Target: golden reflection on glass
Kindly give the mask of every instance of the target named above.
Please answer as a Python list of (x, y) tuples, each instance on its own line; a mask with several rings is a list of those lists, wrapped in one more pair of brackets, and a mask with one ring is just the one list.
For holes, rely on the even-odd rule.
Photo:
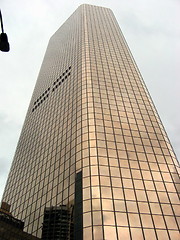
[(113, 178), (111, 178), (112, 184), (112, 186), (117, 187), (122, 187), (122, 183), (120, 178), (111, 177)]
[(169, 240), (169, 238), (167, 230), (157, 230), (157, 232), (158, 240)]
[(125, 202), (121, 200), (114, 200), (115, 211), (119, 211), (124, 212), (126, 211)]
[(139, 215), (138, 214), (130, 213), (128, 215), (131, 228), (132, 227), (140, 227), (141, 226), (140, 223)]
[(118, 226), (128, 226), (127, 213), (116, 212), (116, 221)]
[(124, 194), (122, 188), (113, 188), (113, 193), (114, 199), (124, 199)]
[(125, 193), (125, 196), (127, 200), (135, 200), (135, 194), (134, 190), (126, 189), (124, 189)]
[(100, 176), (101, 185), (106, 186), (110, 186), (110, 177), (102, 176)]
[(91, 212), (87, 212), (89, 213), (84, 213), (83, 216), (83, 226), (86, 227), (91, 226), (92, 222), (91, 224)]
[(108, 210), (109, 211), (113, 211), (113, 203), (111, 199), (102, 199), (102, 210), (104, 211)]
[(131, 240), (129, 230), (129, 228), (125, 227), (117, 227), (118, 234), (119, 240)]
[[(164, 215), (173, 215), (172, 209), (171, 205), (167, 204), (161, 204), (162, 211)], [(179, 211), (180, 213), (180, 210)], [(178, 212), (178, 211), (177, 210), (177, 212)]]
[(165, 225), (163, 217), (158, 215), (153, 215), (154, 225), (155, 223), (156, 228), (165, 228)]
[(101, 204), (100, 199), (96, 198), (94, 199), (92, 199), (92, 207), (93, 211), (96, 210), (101, 210)]
[(178, 230), (178, 227), (174, 218), (174, 216), (165, 216), (165, 221), (167, 225), (167, 228), (170, 229)]
[(83, 196), (84, 200), (92, 198), (91, 197), (90, 192), (90, 188), (87, 188), (83, 189)]
[(102, 225), (102, 216), (101, 211), (93, 211), (93, 224), (96, 225)]
[(92, 194), (92, 198), (100, 198), (100, 189), (98, 185), (97, 187), (93, 187), (91, 188)]
[(98, 240), (103, 239), (103, 234), (102, 227), (100, 226), (94, 226), (93, 229), (94, 240)]
[(152, 215), (142, 214), (141, 217), (143, 227), (148, 228), (153, 228), (153, 224), (151, 216)]
[(83, 211), (86, 212), (91, 211), (91, 201), (89, 200), (85, 201), (83, 201)]
[(83, 233), (83, 239), (92, 240), (92, 228), (90, 227), (86, 228), (84, 228)]
[(131, 228), (131, 232), (132, 240), (138, 240), (136, 239), (140, 240), (144, 240), (143, 234), (141, 229), (139, 228)]
[(128, 201), (126, 202), (127, 206), (127, 210), (128, 212), (132, 212), (137, 213), (138, 211), (137, 207), (137, 203), (136, 202)]
[(153, 240), (151, 239), (156, 240), (157, 239), (156, 236), (154, 229), (144, 229), (145, 239), (148, 240)]
[[(32, 98), (8, 180), (4, 195), (3, 201), (10, 202), (12, 214), (25, 222), (25, 230), (41, 237), (44, 208), (64, 204), (68, 205), (73, 204), (75, 210), (75, 199), (81, 195), (76, 193), (76, 174), (82, 170), (82, 212), (79, 216), (83, 215), (83, 235), (85, 240), (152, 240), (177, 239), (177, 225), (176, 218), (179, 214), (179, 201), (177, 191), (179, 179), (178, 174), (178, 163), (151, 99), (132, 57), (112, 12), (108, 9), (85, 4), (81, 6), (53, 36), (49, 44)], [(70, 74), (59, 85), (60, 81), (66, 73)], [(41, 104), (42, 93), (46, 95), (46, 100)], [(48, 90), (48, 97), (44, 92)]]
[(110, 187), (101, 187), (101, 194), (102, 198), (112, 198), (112, 192)]
[(114, 212), (110, 212), (105, 211), (101, 212), (103, 213), (103, 219), (104, 225), (115, 225), (114, 214)]
[(170, 239), (177, 240), (179, 240), (179, 231), (171, 231), (170, 229), (169, 233), (170, 235)]
[(111, 239), (112, 239), (116, 240), (117, 238), (116, 232), (116, 228), (111, 226), (104, 226), (104, 231), (105, 239), (108, 239), (106, 240)]

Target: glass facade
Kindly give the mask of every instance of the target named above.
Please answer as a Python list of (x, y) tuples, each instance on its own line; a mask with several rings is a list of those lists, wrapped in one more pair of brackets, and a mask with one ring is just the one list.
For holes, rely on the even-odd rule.
[(142, 78), (114, 16), (110, 9), (88, 5), (84, 4), (79, 7), (51, 38), (41, 68), (24, 124), (8, 179), (2, 200), (11, 204), (12, 214), (25, 222), (25, 230), (37, 237), (41, 237), (45, 209), (51, 208), (58, 209), (64, 206), (74, 206), (74, 239), (95, 240), (153, 240), (179, 240), (178, 223), (178, 185), (179, 181), (178, 172), (178, 162), (175, 156), (165, 131)]

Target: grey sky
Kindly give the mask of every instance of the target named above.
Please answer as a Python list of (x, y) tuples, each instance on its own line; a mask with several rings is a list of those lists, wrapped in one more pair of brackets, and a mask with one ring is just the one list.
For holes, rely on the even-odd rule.
[(151, 95), (173, 146), (177, 156), (180, 156), (180, 113), (179, 108), (180, 96), (179, 92), (180, 88), (180, 73), (179, 69), (180, 63), (179, 59), (180, 53), (180, 35), (179, 22), (180, 2), (176, 0), (96, 0), (83, 1), (73, 0), (18, 0), (14, 1), (10, 0), (1, 0), (1, 7), (4, 23), (4, 28), (8, 35), (11, 47), (11, 51), (7, 53), (0, 52), (0, 199), (2, 194), (18, 140), (27, 109), (38, 74), (48, 42), (50, 37), (80, 4), (86, 3), (108, 7), (112, 9), (118, 21)]

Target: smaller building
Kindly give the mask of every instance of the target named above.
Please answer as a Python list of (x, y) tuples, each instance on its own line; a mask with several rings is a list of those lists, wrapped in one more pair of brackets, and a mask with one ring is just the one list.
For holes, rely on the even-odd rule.
[(27, 233), (23, 231), (24, 226), (24, 222), (23, 222), (12, 216), (12, 215), (10, 212), (10, 205), (5, 202), (2, 202), (0, 210), (0, 240), (36, 240), (40, 239)]
[(44, 215), (43, 227), (42, 232), (42, 239), (45, 240), (72, 240), (74, 239), (73, 235), (74, 230), (73, 215), (73, 205), (72, 205), (69, 207), (65, 205), (60, 205), (62, 206), (58, 206), (45, 208)]

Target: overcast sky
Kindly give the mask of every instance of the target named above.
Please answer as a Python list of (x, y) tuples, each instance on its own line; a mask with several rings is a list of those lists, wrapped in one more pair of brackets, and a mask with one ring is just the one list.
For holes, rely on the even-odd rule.
[(1, 0), (1, 7), (4, 23), (4, 30), (8, 35), (11, 48), (9, 53), (0, 52), (0, 200), (2, 195), (5, 184), (25, 116), (35, 84), (47, 45), (50, 37), (75, 10), (81, 3), (87, 3), (111, 8), (115, 15), (141, 72), (170, 139), (176, 153), (180, 158), (180, 96), (179, 92), (180, 88), (180, 31), (179, 24), (180, 0), (174, 0), (91, 0), (87, 1), (69, 0)]

